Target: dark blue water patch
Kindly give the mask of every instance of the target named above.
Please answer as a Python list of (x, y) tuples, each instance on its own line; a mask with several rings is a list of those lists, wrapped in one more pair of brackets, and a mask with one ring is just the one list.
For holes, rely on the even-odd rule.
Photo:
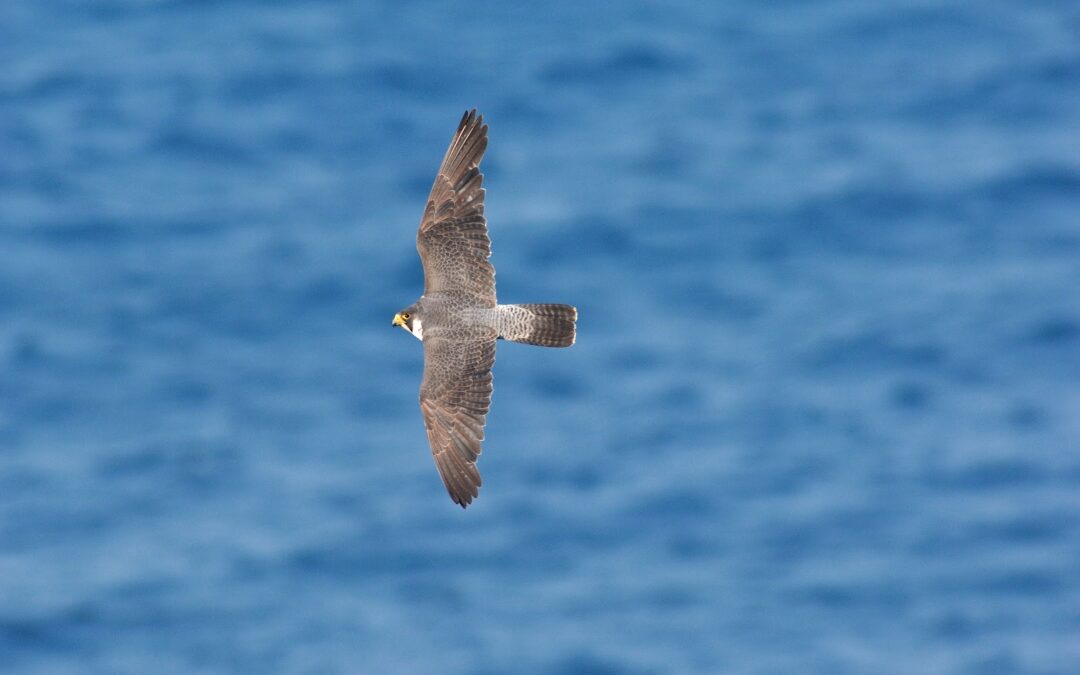
[(972, 194), (972, 198), (986, 200), (996, 205), (1013, 208), (1047, 200), (1052, 200), (1075, 204), (1080, 201), (1080, 170), (1068, 165), (1038, 164), (1015, 168), (1006, 174), (994, 178), (979, 186)]
[(1045, 428), (1050, 421), (1050, 415), (1046, 407), (1040, 404), (1026, 401), (1021, 401), (1011, 406), (1006, 413), (1006, 422), (1014, 429), (1021, 431), (1034, 432)]
[[(25, 192), (52, 200), (64, 199), (70, 203), (75, 198), (85, 199), (86, 194), (78, 194), (73, 177), (64, 175), (50, 168), (31, 168), (27, 169), (14, 167), (0, 175), (3, 179), (2, 187), (17, 193)], [(27, 223), (15, 221), (11, 224), (25, 225)], [(59, 222), (64, 222), (64, 218), (56, 218)]]
[(908, 8), (894, 15), (886, 16), (872, 14), (858, 17), (854, 20), (840, 22), (836, 29), (844, 34), (847, 39), (854, 38), (871, 43), (885, 51), (887, 44), (895, 42), (895, 47), (920, 49), (948, 43), (964, 35), (970, 35), (975, 28), (986, 27), (990, 23), (986, 18), (953, 8), (928, 6)]
[(701, 323), (710, 323), (718, 321), (729, 322), (744, 322), (760, 317), (764, 313), (766, 299), (749, 295), (730, 288), (725, 288), (722, 284), (734, 282), (727, 279), (700, 277), (695, 279), (669, 284), (668, 289), (673, 296), (683, 299), (680, 305), (693, 307), (701, 313)]
[(1068, 87), (1080, 82), (1080, 57), (1073, 55), (1060, 55), (1056, 54), (1032, 65), (1030, 71), (1035, 82), (1048, 84), (1054, 87)]
[(875, 583), (829, 582), (814, 582), (788, 591), (784, 595), (794, 606), (805, 605), (816, 606), (831, 611), (864, 612), (871, 611), (884, 611), (895, 614), (900, 614), (912, 604), (912, 598), (902, 585), (883, 580)]
[[(738, 492), (747, 492), (763, 498), (785, 497), (800, 493), (818, 482), (826, 482), (833, 479), (837, 461), (825, 455), (787, 453), (783, 456), (778, 455), (777, 446), (782, 445), (774, 441), (746, 444), (746, 451), (752, 451), (756, 459), (754, 473), (749, 478), (753, 481), (746, 484), (733, 483), (729, 488)], [(769, 432), (761, 435), (774, 439), (776, 434)]]
[[(41, 494), (53, 487), (50, 481), (50, 476), (36, 468), (20, 464), (17, 460), (13, 459), (8, 463), (3, 464), (0, 473), (0, 490), (8, 499), (10, 504), (21, 503), (25, 499)], [(13, 445), (9, 447), (17, 447)]]
[(272, 296), (290, 304), (297, 313), (312, 314), (338, 309), (344, 312), (355, 300), (356, 290), (350, 281), (343, 276), (337, 275), (321, 275), (316, 277), (297, 282), (295, 286), (273, 294)]
[[(200, 288), (173, 288), (161, 295), (146, 330), (168, 330), (168, 325), (161, 322), (166, 319), (184, 318), (183, 324), (194, 324), (202, 335), (212, 335), (245, 341), (261, 342), (309, 331), (312, 325), (297, 317), (294, 310), (304, 294), (312, 289), (301, 288), (288, 293), (268, 282), (250, 287), (235, 288), (216, 292), (208, 286)], [(326, 297), (327, 301), (321, 308), (306, 307), (305, 311), (322, 311), (335, 307), (344, 308), (348, 298), (330, 289)], [(183, 338), (186, 333), (171, 333), (174, 337)]]
[[(402, 196), (414, 199), (417, 205), (417, 223), (423, 213), (424, 205), (432, 187), (433, 181), (432, 169), (418, 167), (414, 170), (406, 173), (402, 172), (401, 177), (397, 184), (397, 188)], [(485, 173), (492, 174), (491, 162), (485, 161), (484, 168)]]
[(396, 311), (407, 306), (417, 299), (422, 294), (424, 286), (424, 274), (422, 264), (418, 257), (412, 255), (413, 250), (408, 250), (407, 254), (396, 264), (391, 266), (388, 271), (390, 286), (401, 290), (400, 297), (386, 299), (387, 307)]
[(639, 345), (627, 346), (629, 347), (616, 348), (610, 351), (606, 359), (609, 367), (631, 373), (637, 373), (653, 371), (670, 362), (672, 356), (658, 346), (654, 347), (648, 347)]
[[(821, 505), (831, 510), (809, 517), (787, 514), (795, 520), (788, 523), (780, 520), (765, 528), (762, 543), (770, 548), (774, 555), (781, 554), (806, 556), (814, 554), (832, 555), (850, 547), (862, 548), (887, 547), (892, 545), (894, 535), (892, 526), (896, 518), (896, 510), (875, 504), (831, 508), (823, 504)], [(813, 541), (803, 541), (797, 534), (794, 541), (799, 545), (793, 549), (784, 540), (796, 532), (810, 528), (818, 534)], [(813, 494), (813, 487), (808, 487), (806, 491)]]
[(562, 372), (550, 370), (535, 373), (532, 378), (532, 385), (535, 390), (543, 395), (555, 398), (568, 399), (580, 399), (586, 391), (586, 387), (582, 382), (580, 377), (570, 372)]
[(1075, 346), (1080, 340), (1080, 318), (1069, 314), (1055, 314), (1042, 317), (1034, 322), (1022, 337), (1021, 343), (1028, 346), (1044, 348)]
[(939, 196), (925, 191), (899, 185), (881, 186), (876, 184), (850, 188), (821, 198), (812, 198), (799, 205), (789, 214), (779, 215), (789, 228), (804, 229), (818, 240), (842, 250), (878, 250), (890, 246), (892, 238), (887, 228), (912, 220), (919, 220), (933, 214), (950, 213), (955, 208)]
[(672, 384), (657, 391), (653, 398), (655, 405), (661, 409), (678, 410), (685, 414), (701, 409), (706, 398), (701, 386), (696, 383), (678, 383)]
[(309, 262), (306, 258), (309, 250), (302, 240), (293, 237), (278, 236), (265, 240), (260, 248), (257, 255), (264, 264), (282, 268), (293, 269), (301, 268)]
[(358, 574), (386, 576), (392, 572), (411, 574), (431, 568), (435, 563), (420, 554), (395, 551), (388, 554), (383, 551), (359, 551), (355, 546), (351, 548), (330, 549), (318, 546), (294, 550), (282, 561), (285, 568), (292, 573), (304, 576), (312, 574), (344, 580)]
[[(653, 414), (644, 419), (636, 419), (631, 423), (627, 423), (612, 433), (608, 445), (608, 451), (623, 461), (641, 461), (654, 455), (662, 448), (678, 447), (676, 436), (679, 428), (676, 424), (665, 419), (656, 419)], [(696, 430), (685, 434), (692, 437), (684, 440), (691, 442), (698, 440)]]
[(475, 570), (497, 570), (513, 567), (523, 570), (543, 568), (553, 563), (553, 556), (561, 555), (549, 548), (535, 555), (529, 555), (532, 547), (525, 551), (516, 551), (512, 548), (462, 547), (456, 543), (436, 540), (427, 542), (414, 541), (389, 533), (383, 537), (368, 536), (362, 541), (311, 545), (293, 551), (275, 563), (288, 573), (302, 578), (312, 575), (339, 583), (357, 577), (388, 579), (430, 578), (432, 572), (445, 576), (456, 571)]
[(214, 130), (204, 129), (169, 127), (156, 134), (147, 147), (148, 152), (173, 158), (191, 161), (206, 165), (251, 166), (259, 161), (259, 153), (250, 146), (234, 140)]
[(12, 394), (12, 399), (8, 403), (10, 411), (25, 420), (31, 421), (35, 424), (48, 426), (65, 424), (85, 417), (88, 412), (87, 402), (80, 392), (56, 387), (41, 387), (30, 390), (20, 390), (17, 395)]
[(11, 89), (4, 88), (0, 91), (6, 91), (8, 102), (32, 102), (39, 105), (52, 99), (89, 98), (114, 98), (118, 90), (117, 82), (99, 75), (80, 71), (76, 70), (50, 70), (37, 77), (26, 80), (21, 88)]
[(441, 96), (455, 87), (467, 85), (469, 73), (447, 70), (446, 66), (430, 61), (417, 61), (408, 62), (383, 62), (366, 67), (364, 71), (356, 74), (367, 84), (366, 89), (372, 87), (412, 98), (425, 98)]
[(354, 486), (350, 486), (346, 489), (322, 492), (318, 496), (318, 502), (331, 512), (335, 512), (351, 519), (355, 514), (364, 512), (372, 508), (373, 504), (371, 497), (355, 490)]
[(133, 241), (133, 231), (129, 226), (114, 220), (87, 218), (73, 218), (35, 226), (29, 233), (33, 238), (51, 245), (107, 247), (115, 247)]
[(282, 64), (275, 68), (246, 71), (228, 77), (223, 85), (223, 96), (245, 106), (256, 105), (281, 100), (286, 100), (295, 95), (315, 88), (320, 84), (325, 86), (332, 83), (320, 82), (308, 71)]
[(1048, 473), (1032, 460), (985, 460), (964, 467), (930, 470), (922, 479), (928, 487), (943, 489), (978, 491), (992, 491), (1025, 487), (1035, 487), (1045, 484), (1049, 478)]
[(130, 230), (128, 236), (131, 242), (146, 245), (146, 261), (154, 264), (148, 264), (147, 268), (157, 271), (161, 268), (155, 263), (170, 247), (186, 243), (196, 243), (205, 237), (207, 246), (213, 246), (215, 242), (210, 240), (216, 235), (220, 235), (226, 226), (221, 210), (211, 206), (187, 209), (180, 215), (150, 211), (140, 214), (137, 220), (125, 219), (115, 219)]
[[(358, 419), (382, 419), (393, 416), (400, 415), (402, 411), (414, 409), (416, 402), (415, 392), (411, 391), (407, 394), (402, 391), (394, 392), (366, 387), (349, 387), (345, 404), (345, 410)], [(397, 372), (408, 369), (408, 365), (403, 364), (404, 367), (394, 367)], [(419, 370), (419, 356), (416, 356), (416, 369)], [(417, 380), (417, 388), (420, 380)], [(421, 376), (418, 371), (417, 377)]]
[(444, 580), (431, 577), (420, 577), (401, 582), (397, 586), (397, 593), (400, 599), (412, 605), (428, 606), (434, 609), (444, 611), (455, 611), (468, 604), (470, 600), (469, 594), (455, 585)]
[(204, 404), (213, 398), (214, 388), (211, 382), (186, 374), (174, 374), (167, 377), (160, 387), (162, 397), (166, 400), (181, 408)]
[(110, 456), (96, 467), (96, 473), (102, 480), (110, 483), (117, 494), (116, 498), (124, 502), (132, 518), (142, 518), (166, 512), (173, 508), (173, 500), (205, 499), (211, 495), (243, 486), (247, 473), (243, 458), (235, 443), (226, 441), (210, 442), (196, 438), (185, 439), (179, 437), (168, 441), (148, 443)]
[(1076, 84), (1080, 79), (1080, 60), (1073, 56), (1052, 55), (1043, 59), (1011, 61), (987, 73), (936, 91), (905, 107), (904, 112), (914, 118), (937, 120), (942, 123), (954, 123), (975, 119), (998, 124), (1013, 124), (1024, 127), (1061, 118), (1080, 101), (1075, 94)]
[(981, 633), (982, 628), (979, 621), (961, 612), (953, 610), (945, 613), (941, 617), (936, 617), (928, 624), (928, 631), (933, 637), (950, 643), (967, 641)]
[[(603, 523), (594, 518), (578, 519), (566, 517), (569, 512), (565, 508), (549, 509), (540, 520), (521, 522), (510, 545), (489, 553), (484, 564), (493, 570), (508, 569), (521, 574), (543, 576), (548, 573), (571, 574), (584, 555), (589, 557), (619, 549), (639, 533), (634, 523), (626, 521)], [(534, 493), (562, 508), (583, 496), (580, 492), (553, 491)], [(586, 607), (579, 607), (575, 613), (586, 614), (596, 610), (585, 603)]]
[[(659, 589), (649, 594), (645, 601), (647, 605), (655, 607), (661, 610), (683, 610), (691, 608), (701, 603), (699, 596), (689, 586), (672, 584)], [(693, 557), (691, 556), (677, 556), (681, 557)]]
[(659, 132), (657, 137), (643, 154), (630, 165), (637, 174), (653, 176), (663, 176), (663, 180), (669, 184), (681, 178), (688, 177), (695, 168), (708, 161), (702, 148), (685, 140), (678, 134), (669, 130)]
[[(733, 418), (730, 423), (743, 438), (757, 447), (774, 447), (795, 436), (805, 434), (809, 429), (833, 439), (832, 434), (825, 434), (825, 430), (832, 424), (828, 411), (821, 406), (809, 403), (792, 401), (785, 398), (781, 392), (774, 392), (770, 400), (752, 400), (741, 404), (727, 413)], [(787, 474), (782, 469), (774, 476), (782, 480)]]
[(550, 672), (559, 675), (642, 675), (660, 672), (647, 668), (638, 668), (623, 660), (605, 657), (598, 654), (584, 652), (563, 658), (552, 664)]
[[(604, 215), (580, 217), (565, 225), (549, 228), (542, 237), (533, 236), (525, 247), (528, 262), (530, 266), (542, 269), (558, 266), (580, 264), (599, 259), (621, 259), (641, 253), (641, 248), (635, 242), (625, 223), (617, 222)], [(567, 242), (574, 242), (568, 247)]]
[(295, 156), (308, 156), (317, 146), (318, 140), (306, 131), (297, 129), (282, 129), (269, 132), (263, 136), (264, 150)]
[[(74, 2), (64, 2), (56, 3), (65, 14), (82, 17), (95, 21), (107, 22), (118, 21), (145, 14), (154, 9), (151, 5), (137, 2), (129, 2), (125, 0), (105, 0), (90, 5)], [(175, 4), (178, 0), (167, 0), (166, 2), (156, 3), (158, 7), (166, 6), (171, 3)]]
[(800, 252), (800, 245), (794, 241), (795, 238), (786, 233), (772, 233), (765, 231), (750, 239), (746, 249), (746, 256), (755, 263), (764, 263), (779, 266), (793, 257)]
[(81, 602), (43, 616), (9, 617), (0, 616), (0, 646), (6, 642), (10, 645), (10, 651), (14, 653), (28, 649), (46, 649), (55, 654), (71, 654), (80, 652), (80, 646), (77, 641), (99, 621), (100, 617), (96, 607), (90, 602)]
[(932, 406), (934, 398), (933, 386), (926, 382), (908, 380), (896, 383), (890, 387), (889, 396), (890, 403), (895, 407), (901, 410), (911, 412), (924, 411)]
[(528, 130), (532, 133), (541, 133), (555, 129), (560, 122), (565, 119), (565, 111), (550, 102), (527, 95), (508, 93), (505, 98), (497, 102), (490, 110), (491, 119), (506, 120), (520, 129)]
[[(168, 601), (183, 604), (174, 597), (150, 603), (126, 603), (107, 598), (97, 601), (84, 601), (37, 620), (40, 625), (35, 631), (41, 644), (33, 647), (49, 649), (52, 657), (78, 655), (76, 659), (82, 667), (95, 662), (95, 657), (110, 650), (106, 645), (117, 640), (118, 635), (124, 636), (119, 641), (126, 645), (141, 641), (159, 631), (163, 633), (181, 631), (188, 632), (196, 641), (207, 642), (208, 631), (203, 627), (208, 620), (227, 625), (235, 623), (227, 609), (201, 611), (177, 610), (168, 607)], [(128, 655), (139, 662), (138, 650)], [(157, 640), (158, 645), (169, 644), (171, 640)], [(23, 649), (32, 645), (20, 644)]]
[(1061, 512), (1051, 513), (1023, 514), (1006, 520), (974, 526), (968, 535), (974, 541), (986, 544), (996, 544), (1003, 541), (1016, 544), (1029, 545), (1065, 541), (1069, 535), (1080, 529), (1080, 523), (1075, 516), (1071, 516)]
[(253, 322), (250, 316), (235, 317), (230, 306), (235, 306), (242, 311), (244, 308), (235, 300), (231, 301), (221, 292), (215, 293), (205, 289), (172, 288), (163, 294), (154, 309), (154, 315), (184, 324), (192, 323), (204, 330), (209, 330), (219, 333), (228, 333), (249, 338), (263, 335), (263, 331), (253, 330), (235, 330)]
[(34, 333), (21, 333), (11, 338), (7, 351), (7, 361), (13, 368), (32, 368), (44, 365), (50, 357), (43, 345), (42, 337)]
[(659, 494), (645, 495), (635, 499), (626, 512), (626, 517), (643, 525), (649, 521), (669, 523), (682, 518), (709, 518), (715, 515), (719, 502), (724, 498), (720, 495), (711, 494), (683, 485), (678, 485), (667, 488)]
[(692, 69), (692, 62), (686, 58), (647, 44), (636, 44), (612, 48), (602, 55), (558, 58), (544, 66), (539, 73), (539, 80), (554, 85), (595, 85), (608, 86), (614, 83), (622, 84), (650, 77), (657, 77), (675, 72), (686, 72)]
[(145, 476), (168, 466), (175, 457), (174, 450), (157, 445), (136, 448), (131, 452), (112, 456), (103, 461), (99, 468), (103, 475), (113, 477), (120, 477), (128, 475)]
[[(95, 541), (114, 530), (119, 525), (112, 517), (116, 503), (106, 498), (104, 493), (100, 494), (101, 499), (93, 500), (81, 490), (75, 498), (66, 500), (64, 504), (44, 504), (39, 496), (34, 496), (29, 500), (5, 508), (5, 522), (2, 526), (5, 550), (17, 552), (30, 551), (56, 546), (58, 542), (75, 545), (80, 542)], [(70, 489), (71, 482), (52, 480), (47, 483), (51, 491)], [(40, 527), (43, 522), (52, 523), (46, 531)]]
[[(0, 187), (7, 189), (22, 183), (18, 182), (25, 176), (26, 171), (25, 166), (31, 163), (42, 151), (48, 139), (26, 119), (12, 114), (0, 127)], [(2, 89), (0, 89), (0, 102), (4, 101)], [(10, 217), (10, 213), (4, 217)]]
[[(715, 541), (714, 537), (701, 534), (678, 534), (672, 536), (665, 544), (665, 552), (673, 559), (679, 561), (707, 561), (712, 560), (722, 554), (723, 546)], [(663, 596), (674, 596), (657, 598), (658, 602), (666, 606), (685, 605), (693, 604), (700, 599), (688, 592), (684, 594), (681, 590), (676, 590), (671, 593), (663, 592)], [(716, 516), (714, 511), (710, 516)]]
[(982, 675), (988, 673), (993, 673), (999, 675), (1026, 675), (1027, 669), (1018, 661), (1014, 655), (1001, 648), (993, 648), (991, 654), (980, 654), (964, 660), (970, 665), (959, 671), (964, 675)]
[(635, 212), (635, 221), (640, 225), (626, 233), (631, 234), (638, 229), (648, 229), (654, 232), (665, 232), (674, 235), (680, 232), (692, 232), (697, 238), (697, 244), (713, 244), (726, 241), (730, 237), (740, 234), (739, 219), (732, 222), (724, 222), (723, 227), (719, 227), (717, 222), (718, 214), (713, 210), (676, 203), (666, 200), (662, 202), (648, 202)]
[(949, 594), (976, 593), (985, 593), (1002, 599), (1012, 596), (1030, 597), (1028, 596), (1045, 597), (1065, 590), (1064, 581), (1052, 571), (1020, 568), (1001, 571), (987, 571), (980, 575), (948, 580), (941, 583), (942, 592)]
[(563, 462), (558, 464), (545, 461), (534, 465), (528, 465), (525, 474), (528, 484), (540, 490), (545, 490), (551, 488), (568, 488), (581, 492), (589, 492), (599, 489), (606, 481), (603, 473), (599, 467), (592, 463), (584, 464)]
[(755, 537), (755, 555), (763, 568), (773, 566), (785, 568), (798, 561), (803, 559), (820, 545), (812, 527), (782, 527), (780, 528), (763, 528), (760, 534)]
[(948, 351), (945, 346), (934, 341), (912, 340), (874, 329), (865, 329), (858, 334), (826, 340), (802, 361), (814, 372), (864, 372), (869, 369), (936, 372), (948, 362)]

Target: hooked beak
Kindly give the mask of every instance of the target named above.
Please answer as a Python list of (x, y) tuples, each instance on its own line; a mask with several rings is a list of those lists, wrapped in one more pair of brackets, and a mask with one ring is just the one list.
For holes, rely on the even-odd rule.
[(394, 317), (392, 322), (392, 326), (400, 326), (404, 327), (405, 323), (400, 313), (396, 313)]

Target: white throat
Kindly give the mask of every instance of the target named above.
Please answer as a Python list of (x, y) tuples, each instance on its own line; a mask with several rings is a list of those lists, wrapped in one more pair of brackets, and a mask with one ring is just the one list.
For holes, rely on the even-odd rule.
[(422, 341), (423, 337), (422, 323), (419, 318), (414, 318), (412, 322), (412, 328), (410, 332), (418, 339)]

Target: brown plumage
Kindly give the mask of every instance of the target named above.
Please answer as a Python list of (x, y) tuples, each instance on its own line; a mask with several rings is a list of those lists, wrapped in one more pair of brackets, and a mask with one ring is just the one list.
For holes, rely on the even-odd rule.
[(577, 310), (567, 305), (497, 305), (493, 267), (489, 261), (491, 249), (484, 212), (485, 191), (479, 165), (487, 146), (487, 127), (474, 109), (464, 115), (438, 171), (418, 229), (417, 246), (425, 272), (424, 294), (418, 301), (395, 316), (393, 324), (402, 327), (423, 341), (425, 365), (420, 392), (420, 407), (436, 466), (453, 501), (465, 508), (477, 496), (482, 481), (477, 467), (492, 391), (492, 369), (498, 337), (536, 345), (567, 347), (575, 341)]

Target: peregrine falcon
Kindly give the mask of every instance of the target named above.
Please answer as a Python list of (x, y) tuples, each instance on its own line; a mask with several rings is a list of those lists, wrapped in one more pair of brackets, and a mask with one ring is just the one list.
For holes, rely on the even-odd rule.
[(568, 347), (575, 342), (577, 309), (564, 304), (497, 304), (493, 266), (488, 260), (491, 250), (484, 211), (483, 175), (478, 168), (487, 146), (487, 127), (475, 109), (464, 114), (436, 176), (417, 233), (417, 247), (424, 270), (424, 293), (417, 302), (395, 314), (391, 325), (400, 326), (423, 342), (424, 369), (419, 398), (425, 428), (437, 469), (453, 501), (465, 509), (477, 495), (482, 480), (476, 466), (492, 393), (492, 369), (497, 339), (551, 347)]

